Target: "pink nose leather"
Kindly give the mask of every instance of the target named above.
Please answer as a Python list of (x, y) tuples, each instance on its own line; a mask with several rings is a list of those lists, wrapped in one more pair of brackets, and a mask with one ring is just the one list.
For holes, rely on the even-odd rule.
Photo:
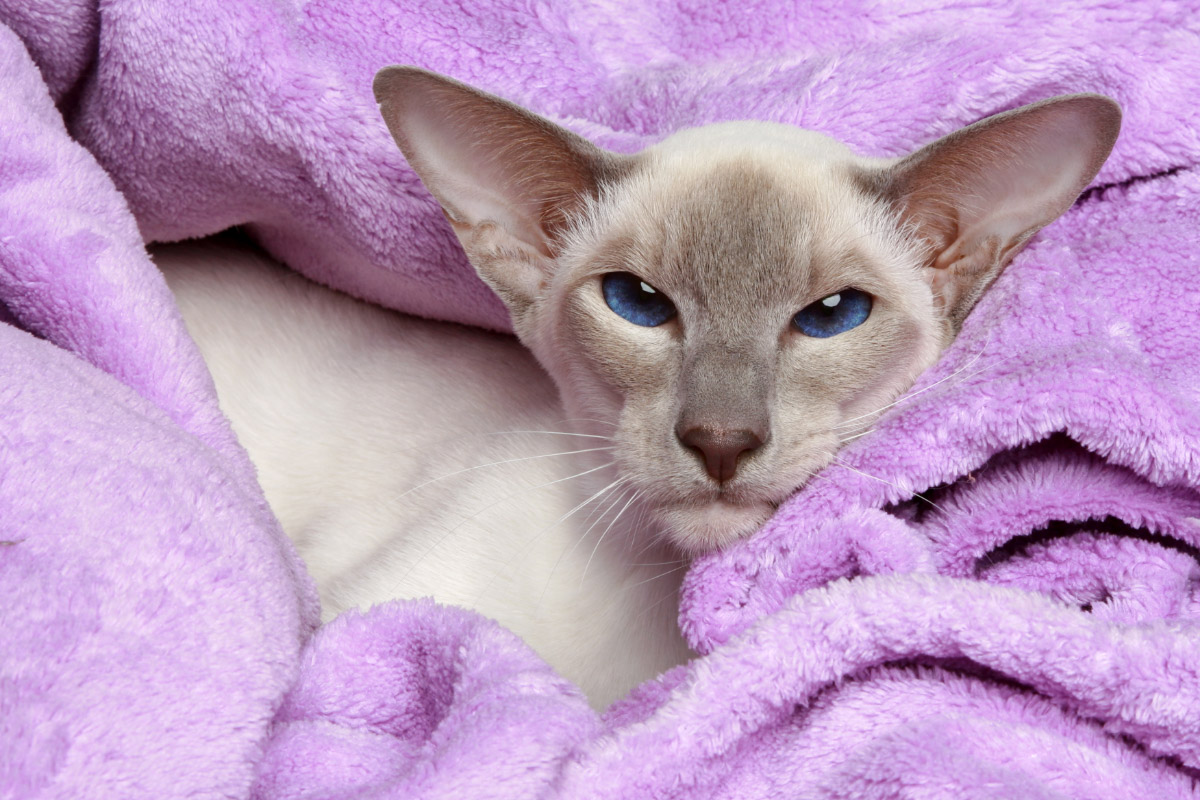
[(694, 426), (682, 431), (677, 431), (678, 438), (685, 446), (698, 452), (703, 458), (708, 474), (720, 483), (724, 483), (732, 479), (736, 473), (738, 461), (742, 454), (756, 449), (763, 444), (763, 435), (748, 429), (723, 430), (701, 426)]

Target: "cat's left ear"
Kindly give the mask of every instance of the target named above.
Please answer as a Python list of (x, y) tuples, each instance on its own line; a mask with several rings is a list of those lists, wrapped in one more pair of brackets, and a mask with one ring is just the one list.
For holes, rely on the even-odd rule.
[(440, 204), (481, 277), (498, 293), (516, 318), (543, 289), (564, 232), (589, 198), (597, 195), (601, 183), (620, 174), (627, 158), (604, 151), (578, 136), (514, 104), (441, 75), (414, 67), (398, 66), (382, 69), (372, 84), (384, 120), (405, 157)]
[(925, 272), (944, 313), (956, 330), (980, 296), (1034, 233), (1064, 213), (1098, 172), (1115, 143), (1121, 124), (1121, 110), (1113, 100), (1095, 93), (1056, 97), (991, 117), (953, 133), (867, 177), (866, 184), (894, 205), (906, 225), (929, 246)]

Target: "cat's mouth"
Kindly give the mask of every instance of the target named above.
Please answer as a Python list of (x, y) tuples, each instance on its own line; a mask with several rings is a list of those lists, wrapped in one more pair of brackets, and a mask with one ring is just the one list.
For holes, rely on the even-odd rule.
[(656, 514), (666, 534), (676, 546), (690, 554), (697, 554), (718, 549), (757, 530), (772, 516), (779, 504), (766, 500), (734, 502), (722, 495), (709, 502), (665, 505), (657, 509)]

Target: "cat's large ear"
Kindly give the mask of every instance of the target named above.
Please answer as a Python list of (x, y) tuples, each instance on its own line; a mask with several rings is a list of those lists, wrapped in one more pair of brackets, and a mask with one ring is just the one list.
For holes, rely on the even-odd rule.
[(996, 115), (954, 132), (868, 177), (867, 184), (899, 209), (902, 221), (928, 245), (927, 276), (944, 313), (956, 330), (980, 296), (1033, 234), (1065, 212), (1097, 173), (1113, 147), (1120, 129), (1121, 111), (1115, 102), (1101, 95), (1081, 94), (1057, 97)]
[(602, 181), (617, 176), (626, 157), (603, 151), (586, 140), (514, 104), (438, 74), (414, 67), (392, 66), (378, 72), (372, 85), (384, 120), (405, 157), (440, 204), (477, 270), (516, 314), (541, 292), (562, 234), (589, 196), (595, 196)]

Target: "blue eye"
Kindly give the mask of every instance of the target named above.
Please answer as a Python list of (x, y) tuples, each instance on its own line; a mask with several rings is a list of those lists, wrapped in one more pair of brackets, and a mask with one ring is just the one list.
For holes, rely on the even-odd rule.
[(794, 316), (793, 324), (798, 331), (808, 336), (819, 338), (827, 338), (843, 333), (860, 325), (868, 318), (872, 308), (872, 299), (869, 294), (855, 289), (845, 289), (838, 293), (827, 296), (805, 307)]
[(675, 306), (665, 295), (635, 275), (625, 272), (614, 272), (603, 275), (602, 288), (607, 305), (615, 314), (636, 325), (647, 327), (654, 327), (663, 324), (676, 316)]

